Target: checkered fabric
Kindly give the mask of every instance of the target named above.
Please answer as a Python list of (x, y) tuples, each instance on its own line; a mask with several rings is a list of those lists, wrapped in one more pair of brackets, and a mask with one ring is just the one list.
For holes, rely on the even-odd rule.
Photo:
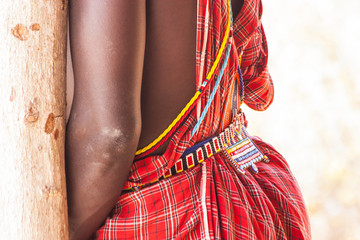
[(244, 4), (242, 10), (234, 20), (234, 31), (233, 33), (236, 47), (238, 51), (238, 54), (242, 56), (242, 60), (241, 69), (243, 74), (245, 89), (245, 97), (244, 101), (246, 105), (255, 110), (261, 111), (266, 110), (273, 100), (274, 90), (272, 80), (267, 67), (268, 51), (266, 38), (262, 24), (260, 20), (262, 15), (262, 5), (261, 0), (244, 0)]
[[(196, 166), (159, 181), (153, 182), (165, 175), (189, 147), (217, 135), (219, 131), (222, 109), (225, 104), (231, 83), (235, 78), (236, 70), (242, 55), (241, 69), (243, 73), (245, 92), (244, 102), (253, 109), (264, 110), (271, 104), (273, 96), (273, 85), (267, 70), (267, 47), (264, 32), (260, 21), (262, 9), (260, 0), (245, 0), (240, 14), (234, 17), (234, 23), (230, 35), (231, 53), (218, 90), (204, 120), (195, 134), (191, 137), (191, 133), (213, 89), (213, 83), (184, 121), (179, 126), (171, 137), (166, 151), (161, 155), (151, 156), (141, 155), (137, 156), (131, 168), (125, 188), (134, 188), (145, 184), (140, 190), (132, 192), (123, 192), (114, 208), (100, 229), (96, 233), (93, 239), (243, 239), (269, 239), (273, 240), (290, 239), (310, 239), (310, 226), (303, 199), (297, 183), (290, 170), (286, 161), (273, 147), (256, 137), (251, 138), (259, 150), (268, 157), (269, 163), (263, 162), (256, 163), (259, 173), (255, 174), (247, 169), (243, 175), (234, 169), (222, 150)], [(197, 86), (200, 86), (213, 63), (223, 38), (227, 17), (227, 0), (198, 0), (197, 29), (197, 61), (196, 76)], [(215, 79), (219, 72), (219, 67), (214, 74)]]

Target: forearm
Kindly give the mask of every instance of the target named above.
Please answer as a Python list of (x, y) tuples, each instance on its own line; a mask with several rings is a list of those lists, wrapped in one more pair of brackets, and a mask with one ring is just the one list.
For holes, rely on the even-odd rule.
[[(139, 134), (135, 132), (131, 138), (120, 136), (116, 130), (112, 130), (105, 128), (101, 131), (96, 131), (91, 134), (79, 134), (75, 128), (77, 124), (72, 125), (71, 118), (68, 127), (66, 150), (66, 166), (69, 214), (69, 219), (70, 239), (88, 239), (97, 229), (103, 222), (115, 204), (120, 194), (127, 177), (136, 149)], [(107, 132), (104, 137), (104, 131)]]
[(74, 72), (74, 99), (67, 128), (66, 145), (66, 166), (70, 229), (71, 239), (86, 239), (99, 227), (111, 210), (120, 194), (136, 151), (141, 127), (141, 111), (140, 102), (142, 74), (145, 46), (145, 0), (129, 0), (125, 1), (111, 0), (103, 1), (71, 0), (70, 5), (70, 37), (71, 49)]

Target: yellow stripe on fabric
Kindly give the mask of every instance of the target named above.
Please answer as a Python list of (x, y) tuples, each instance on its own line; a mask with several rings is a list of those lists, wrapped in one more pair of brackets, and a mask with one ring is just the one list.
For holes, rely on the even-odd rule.
[(206, 79), (210, 80), (221, 58), (223, 52), (225, 48), (227, 41), (230, 30), (231, 22), (231, 17), (229, 1), (227, 1), (228, 17), (227, 25), (225, 34), (219, 51), (212, 67), (206, 78)]
[[(197, 99), (199, 96), (201, 92), (199, 91), (198, 90), (189, 102), (185, 107), (172, 122), (155, 140), (145, 147), (136, 151), (135, 155), (138, 155), (143, 153), (149, 150), (153, 147), (164, 138), (184, 115), (186, 112)], [(228, 17), (227, 26), (226, 30), (220, 49), (218, 53), (215, 61), (209, 73), (206, 78), (207, 79), (209, 80), (212, 76), (220, 60), (228, 39), (231, 23), (230, 3), (229, 0), (227, 1)]]

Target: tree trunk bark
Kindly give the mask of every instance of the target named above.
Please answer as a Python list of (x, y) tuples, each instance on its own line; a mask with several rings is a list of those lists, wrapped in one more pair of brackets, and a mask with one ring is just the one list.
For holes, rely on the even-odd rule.
[(0, 6), (0, 154), (1, 163), (0, 168), (0, 231), (1, 239), (68, 239), (66, 191), (64, 162), (65, 120), (65, 80), (66, 58), (66, 32), (67, 0), (8, 0), (2, 2)]

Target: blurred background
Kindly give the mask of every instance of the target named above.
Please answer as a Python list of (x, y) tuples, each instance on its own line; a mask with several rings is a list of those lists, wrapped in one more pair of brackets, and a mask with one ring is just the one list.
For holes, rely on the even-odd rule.
[(275, 100), (266, 112), (258, 112), (245, 108), (249, 122), (249, 130), (252, 134), (260, 136), (263, 140), (272, 144), (288, 161), (302, 189), (310, 217), (314, 240), (360, 240), (360, 89), (360, 62), (358, 58), (360, 54), (360, 1), (352, 0), (291, 0), (263, 1), (263, 22), (269, 45), (269, 69), (275, 85)]

